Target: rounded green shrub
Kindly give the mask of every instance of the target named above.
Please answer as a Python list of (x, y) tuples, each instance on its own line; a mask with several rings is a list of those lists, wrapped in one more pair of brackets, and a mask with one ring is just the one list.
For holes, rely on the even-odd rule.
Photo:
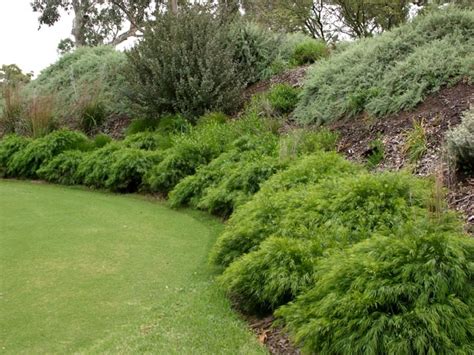
[(294, 51), (292, 55), (291, 60), (294, 64), (299, 66), (301, 65), (310, 64), (314, 63), (320, 59), (327, 57), (329, 54), (329, 50), (326, 44), (322, 41), (311, 39), (307, 39), (300, 43), (295, 46)]
[(271, 88), (267, 95), (269, 102), (274, 111), (280, 114), (288, 114), (292, 112), (295, 108), (298, 103), (298, 99), (300, 90), (287, 84), (277, 84)]
[(116, 142), (112, 142), (101, 148), (86, 154), (78, 167), (76, 179), (77, 179), (78, 183), (83, 184), (87, 186), (99, 188), (105, 188), (108, 179), (110, 174), (110, 166), (112, 163), (113, 153), (123, 148), (121, 144)]
[(124, 146), (135, 149), (150, 150), (164, 150), (172, 146), (172, 142), (170, 137), (168, 136), (153, 132), (141, 132), (126, 137), (123, 142)]
[(101, 133), (102, 134), (97, 134), (94, 138), (94, 144), (95, 148), (101, 148), (110, 143), (111, 141), (112, 143), (112, 138), (109, 136), (105, 134)]
[(5, 177), (7, 174), (7, 168), (14, 154), (19, 151), (25, 148), (29, 144), (30, 140), (27, 138), (13, 134), (12, 135), (8, 135), (4, 137), (0, 140), (0, 177)]
[(172, 134), (185, 133), (190, 131), (191, 125), (189, 121), (183, 116), (179, 114), (172, 115), (168, 114), (163, 116), (159, 118), (157, 129), (160, 133), (165, 134)]
[(142, 187), (143, 179), (153, 166), (160, 162), (162, 159), (162, 153), (137, 149), (123, 148), (112, 153), (108, 169), (107, 179), (105, 183), (105, 187), (113, 191), (126, 192), (133, 192), (137, 191)]
[(271, 310), (294, 299), (303, 290), (313, 283), (315, 256), (321, 253), (311, 250), (315, 247), (310, 241), (276, 237), (271, 237), (260, 244), (260, 248), (245, 255), (231, 264), (219, 278), (219, 282), (230, 297), (234, 299), (239, 306), (247, 311), (258, 312)]
[(293, 158), (296, 156), (314, 153), (321, 151), (335, 151), (337, 146), (338, 139), (339, 137), (337, 133), (324, 128), (314, 131), (306, 129), (295, 129), (282, 136), (280, 143), (280, 158)]
[(45, 165), (44, 165), (36, 172), (40, 178), (50, 182), (66, 185), (73, 185), (78, 184), (77, 172), (78, 168), (86, 153), (76, 150), (72, 150), (60, 154), (55, 157)]
[(204, 125), (217, 123), (218, 124), (223, 124), (227, 122), (230, 118), (226, 115), (222, 113), (218, 112), (210, 112), (200, 117), (197, 122), (198, 125)]
[(295, 302), (280, 309), (276, 314), (283, 319), (294, 338), (308, 353), (337, 354), (468, 354), (474, 353), (474, 269), (474, 240), (464, 236), (443, 222), (420, 219), (415, 223), (402, 224), (390, 234), (375, 236), (350, 248), (321, 259), (317, 265), (316, 281), (311, 289), (297, 298)]
[(47, 163), (53, 158), (63, 152), (69, 150), (86, 150), (90, 148), (90, 142), (86, 136), (80, 132), (65, 130), (59, 130), (32, 141), (22, 149), (15, 153), (8, 165), (8, 174), (14, 177), (33, 178), (37, 178), (37, 171), (42, 165)]
[(155, 119), (145, 118), (140, 118), (136, 119), (133, 119), (130, 123), (126, 130), (126, 135), (133, 135), (139, 133), (156, 131), (158, 127), (159, 121)]

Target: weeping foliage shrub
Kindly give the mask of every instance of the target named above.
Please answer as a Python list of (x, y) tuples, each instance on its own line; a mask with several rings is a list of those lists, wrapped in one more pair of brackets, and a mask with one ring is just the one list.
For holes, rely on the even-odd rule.
[(55, 157), (45, 165), (40, 168), (37, 173), (40, 178), (50, 182), (66, 185), (74, 185), (79, 183), (77, 176), (77, 170), (86, 153), (75, 150), (71, 150), (60, 154)]
[(172, 142), (169, 136), (153, 132), (141, 132), (126, 137), (123, 142), (124, 146), (135, 149), (150, 150), (164, 150), (172, 146)]
[(218, 281), (230, 297), (236, 301), (245, 311), (258, 312), (271, 310), (294, 299), (303, 290), (313, 283), (315, 255), (319, 254), (313, 250), (315, 245), (310, 241), (278, 237), (271, 237), (261, 243), (258, 249), (243, 256), (231, 264), (219, 278)]
[(145, 32), (142, 40), (127, 55), (129, 64), (127, 73), (131, 99), (137, 110), (150, 119), (161, 113), (181, 113), (189, 119), (198, 117), (209, 111), (221, 111), (229, 114), (237, 108), (244, 81), (239, 71), (239, 65), (234, 59), (234, 49), (228, 42), (228, 28), (226, 22), (216, 20), (215, 15), (208, 8), (196, 5), (181, 8), (179, 16), (176, 16), (169, 11), (156, 17)]
[(447, 133), (447, 145), (449, 158), (455, 167), (456, 169), (472, 175), (474, 174), (474, 108), (472, 108), (463, 114), (462, 123)]
[(86, 153), (78, 167), (76, 176), (78, 183), (88, 186), (98, 188), (105, 188), (108, 179), (110, 174), (110, 166), (113, 161), (112, 160), (113, 154), (117, 151), (124, 148), (121, 144), (116, 142), (112, 142), (99, 149)]
[(402, 225), (389, 233), (375, 236), (354, 246), (321, 259), (317, 264), (316, 280), (312, 288), (297, 298), (295, 302), (278, 310), (277, 315), (282, 317), (294, 338), (308, 353), (343, 354), (472, 354), (474, 350), (474, 330), (473, 326), (474, 312), (474, 240), (462, 235), (459, 225), (450, 227), (450, 222), (429, 220), (425, 218)]
[(250, 156), (260, 155), (260, 157), (275, 154), (278, 140), (277, 137), (270, 133), (259, 135), (246, 135), (234, 141), (228, 151), (223, 153), (206, 165), (200, 167), (195, 174), (189, 176), (180, 181), (172, 191), (169, 196), (169, 200), (172, 207), (188, 206), (198, 207), (200, 201), (206, 193), (207, 189), (218, 184), (227, 175), (230, 170), (234, 169)]
[(472, 63), (472, 53), (474, 49), (474, 10), (463, 10), (449, 7), (445, 9), (418, 16), (413, 21), (375, 37), (358, 41), (345, 50), (318, 64), (310, 73), (298, 106), (294, 115), (296, 120), (301, 123), (322, 123), (348, 116), (352, 116), (362, 111), (378, 116), (412, 108), (429, 94), (437, 91), (444, 85), (453, 84), (465, 76), (471, 81), (473, 76)]
[(218, 265), (227, 266), (237, 258), (258, 246), (261, 241), (278, 232), (283, 218), (291, 210), (299, 210), (301, 194), (305, 192), (305, 185), (314, 184), (324, 179), (330, 179), (338, 176), (353, 175), (361, 171), (360, 167), (349, 162), (335, 153), (320, 152), (316, 154), (304, 157), (297, 161), (287, 169), (276, 174), (261, 186), (261, 190), (247, 203), (236, 210), (231, 217), (222, 235), (216, 243), (211, 253), (211, 261)]
[(105, 187), (113, 191), (124, 192), (133, 192), (137, 191), (142, 187), (143, 179), (153, 166), (158, 163), (164, 158), (161, 152), (147, 151), (139, 149), (123, 148), (113, 152), (109, 164), (107, 176), (108, 177), (105, 183)]
[(8, 135), (4, 137), (0, 140), (0, 177), (5, 177), (7, 174), (7, 168), (14, 154), (23, 149), (29, 144), (30, 140), (27, 138), (13, 134), (12, 135)]
[(190, 132), (173, 137), (173, 147), (167, 151), (166, 156), (161, 163), (155, 166), (150, 172), (147, 178), (148, 189), (153, 192), (167, 194), (185, 177), (194, 174), (199, 167), (207, 164), (231, 147), (234, 140), (247, 134), (257, 134), (266, 131), (265, 121), (261, 120), (257, 117), (251, 116), (225, 124), (213, 123), (201, 126), (196, 126)]
[(59, 130), (37, 139), (33, 140), (21, 150), (14, 154), (8, 165), (8, 173), (10, 176), (27, 178), (36, 178), (38, 169), (44, 164), (48, 163), (51, 159), (63, 152), (69, 150), (85, 150), (90, 149), (91, 143), (85, 135), (77, 131)]

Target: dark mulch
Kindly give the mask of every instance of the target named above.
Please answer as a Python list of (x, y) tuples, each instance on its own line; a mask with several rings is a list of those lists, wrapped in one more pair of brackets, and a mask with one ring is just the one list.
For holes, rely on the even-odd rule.
[(121, 115), (116, 115), (109, 118), (101, 128), (101, 132), (106, 134), (115, 139), (123, 139), (125, 135), (125, 131), (131, 122), (131, 118), (127, 116)]
[[(464, 214), (468, 222), (474, 224), (474, 188), (472, 179), (460, 179), (455, 176), (446, 163), (445, 144), (445, 134), (447, 130), (460, 123), (462, 112), (468, 109), (470, 105), (474, 103), (474, 86), (461, 82), (454, 86), (443, 89), (439, 92), (430, 96), (413, 110), (391, 115), (381, 119), (376, 119), (363, 115), (333, 123), (330, 127), (340, 133), (341, 138), (338, 150), (352, 160), (363, 162), (370, 153), (370, 143), (380, 138), (384, 145), (384, 159), (376, 170), (399, 170), (405, 168), (409, 168), (416, 174), (421, 176), (438, 175), (441, 171), (445, 185), (449, 188), (448, 201), (451, 207)], [(421, 159), (414, 164), (410, 163), (404, 150), (407, 132), (412, 129), (414, 121), (422, 122), (426, 133), (427, 143), (427, 151)]]

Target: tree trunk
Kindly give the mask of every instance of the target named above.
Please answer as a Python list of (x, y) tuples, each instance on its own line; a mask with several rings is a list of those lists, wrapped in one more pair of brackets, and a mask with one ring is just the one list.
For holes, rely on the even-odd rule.
[(178, 7), (177, 0), (170, 0), (170, 6), (172, 13), (176, 15), (178, 12)]
[(71, 33), (74, 38), (76, 48), (86, 45), (85, 30), (85, 4), (80, 0), (73, 0), (72, 3), (74, 14), (73, 24)]

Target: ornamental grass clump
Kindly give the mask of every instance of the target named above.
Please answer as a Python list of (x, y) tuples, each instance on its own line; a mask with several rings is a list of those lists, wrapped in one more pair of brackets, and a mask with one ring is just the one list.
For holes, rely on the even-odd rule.
[(472, 354), (474, 350), (474, 268), (474, 241), (461, 233), (459, 224), (446, 221), (450, 216), (444, 216), (440, 221), (427, 217), (399, 225), (389, 233), (379, 233), (353, 246), (320, 259), (316, 265), (317, 273), (312, 287), (290, 304), (281, 308), (277, 312), (298, 344), (308, 353), (339, 354)]

